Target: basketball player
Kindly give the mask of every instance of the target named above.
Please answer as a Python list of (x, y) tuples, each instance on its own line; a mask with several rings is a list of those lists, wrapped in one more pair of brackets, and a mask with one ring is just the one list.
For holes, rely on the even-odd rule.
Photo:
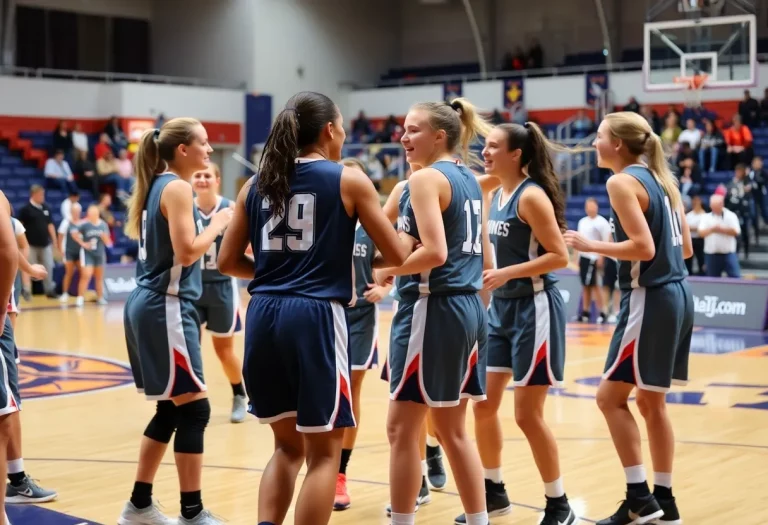
[(81, 246), (72, 236), (75, 231), (79, 231), (79, 227), (83, 222), (81, 218), (82, 208), (78, 202), (71, 204), (70, 213), (70, 217), (64, 217), (58, 228), (59, 242), (63, 256), (65, 267), (65, 274), (63, 278), (62, 289), (62, 294), (59, 299), (61, 303), (67, 303), (70, 297), (68, 293), (75, 270), (80, 268), (80, 258)]
[(136, 386), (149, 400), (157, 401), (156, 413), (145, 430), (133, 492), (118, 520), (119, 525), (170, 525), (178, 522), (164, 516), (152, 502), (152, 484), (168, 444), (175, 432), (174, 449), (181, 494), (181, 516), (177, 519), (180, 525), (217, 525), (222, 523), (203, 507), (201, 490), (204, 432), (210, 417), (210, 406), (203, 377), (199, 322), (194, 303), (201, 298), (202, 284), (200, 260), (231, 220), (233, 211), (227, 207), (216, 213), (204, 230), (195, 206), (190, 181), (195, 172), (207, 169), (211, 150), (205, 128), (194, 118), (178, 118), (166, 122), (161, 129), (150, 129), (143, 134), (136, 157), (136, 183), (129, 205), (126, 234), (139, 241), (139, 254), (137, 262), (137, 286), (126, 301), (124, 317), (127, 348)]
[[(16, 275), (8, 307), (8, 316), (15, 331), (16, 319), (19, 312), (20, 296), (22, 285), (22, 272), (20, 267)], [(18, 219), (11, 217), (14, 233), (16, 237), (18, 250), (20, 255), (19, 263), (21, 264), (21, 256), (27, 261), (29, 254), (29, 245), (25, 234), (26, 230), (22, 223)]]
[[(355, 425), (350, 388), (350, 373), (346, 311), (353, 295), (352, 259), (357, 219), (383, 255), (383, 264), (398, 265), (404, 261), (408, 250), (380, 208), (379, 197), (371, 181), (362, 171), (339, 164), (345, 134), (339, 109), (327, 96), (312, 92), (302, 92), (293, 96), (277, 117), (266, 143), (257, 174), (241, 189), (235, 208), (235, 216), (222, 242), (218, 268), (225, 274), (252, 280), (249, 286), (251, 297), (246, 316), (244, 376), (252, 413), (263, 423), (271, 424), (276, 449), (260, 481), (258, 519), (259, 524), (282, 524), (292, 500), (296, 478), (306, 457), (307, 472), (295, 506), (295, 524), (318, 525), (328, 523), (333, 509), (335, 486), (345, 428)], [(255, 264), (245, 254), (249, 241), (253, 248)]]
[[(660, 139), (641, 116), (626, 111), (608, 114), (600, 125), (594, 145), (597, 149), (598, 165), (614, 172), (606, 184), (612, 208), (611, 224), (615, 242), (588, 241), (576, 232), (566, 232), (566, 242), (577, 250), (597, 253), (619, 259), (619, 283), (622, 293), (620, 309), (602, 381), (598, 389), (597, 402), (605, 417), (627, 478), (627, 497), (613, 516), (600, 521), (598, 525), (619, 525), (653, 523), (676, 525), (682, 524), (672, 492), (672, 471), (674, 452), (674, 434), (666, 409), (666, 394), (672, 383), (683, 384), (688, 380), (688, 363), (694, 312), (684, 259), (693, 255), (692, 242), (676, 181), (667, 164)], [(640, 432), (626, 401), (635, 388), (638, 409), (645, 420), (655, 476), (654, 493), (650, 493), (642, 460)], [(648, 157), (648, 166), (641, 162), (644, 155)]]
[(469, 147), (479, 132), (486, 135), (491, 126), (478, 118), (472, 104), (464, 99), (457, 99), (450, 103), (420, 103), (412, 107), (405, 119), (405, 132), (401, 140), (409, 163), (425, 167), (412, 174), (402, 192), (398, 222), (401, 237), (416, 248), (401, 268), (380, 270), (376, 278), (380, 284), (396, 274), (400, 301), (393, 321), (389, 355), (391, 399), (387, 423), (390, 446), (390, 487), (393, 525), (414, 524), (415, 500), (420, 488), (418, 436), (429, 406), (437, 432), (448, 456), (469, 524), (484, 525), (488, 523), (479, 456), (465, 432), (466, 399), (484, 400), (487, 316), (478, 293), (482, 286), (483, 248), (482, 191), (473, 173), (452, 155), (460, 149), (466, 162), (470, 158)]
[[(594, 301), (598, 311), (598, 324), (605, 324), (606, 318), (604, 300), (601, 290), (602, 286), (600, 272), (605, 268), (605, 258), (597, 254), (581, 252), (579, 256), (579, 264), (582, 289), (582, 311), (579, 317), (580, 321), (586, 323), (590, 321), (590, 313), (592, 301)], [(579, 220), (577, 228), (578, 232), (586, 238), (600, 241), (609, 239), (610, 233), (610, 225), (604, 217), (598, 214), (599, 209), (596, 199), (589, 197), (585, 203), (585, 210), (586, 216)]]
[[(7, 309), (0, 309), (0, 352), (1, 356), (0, 381), (0, 479), (4, 479), (7, 472), (7, 449), (12, 431), (9, 415), (18, 411), (18, 380), (17, 367), (15, 359), (15, 345), (13, 337), (13, 329), (7, 314)], [(4, 194), (0, 190), (0, 304), (9, 304), (18, 266), (18, 248), (11, 220), (10, 205)], [(5, 513), (5, 494), (0, 493), (0, 511), (5, 523), (9, 525), (9, 521)]]
[[(217, 267), (217, 255), (220, 248), (222, 236), (218, 236), (201, 260), (203, 288), (202, 296), (196, 305), (201, 325), (205, 324), (212, 337), (214, 349), (231, 386), (233, 394), (233, 400), (230, 418), (231, 423), (240, 423), (245, 420), (247, 409), (246, 395), (242, 380), (242, 363), (234, 351), (234, 334), (242, 331), (240, 312), (240, 292), (235, 278), (221, 274)], [(215, 213), (224, 208), (234, 208), (234, 203), (218, 194), (221, 182), (219, 167), (212, 163), (206, 170), (195, 173), (192, 184), (196, 194), (195, 203), (201, 218), (203, 227), (207, 227)]]
[[(512, 509), (503, 482), (501, 469), (503, 437), (498, 411), (510, 379), (514, 380), (515, 417), (529, 444), (545, 487), (546, 505), (541, 525), (571, 525), (577, 520), (567, 500), (560, 470), (557, 444), (543, 417), (544, 406), (550, 386), (561, 386), (564, 372), (566, 309), (552, 272), (568, 265), (568, 252), (561, 232), (565, 230), (565, 204), (558, 178), (551, 163), (551, 154), (554, 149), (535, 123), (505, 124), (496, 127), (487, 137), (483, 152), (486, 174), (496, 177), (501, 183), (501, 188), (493, 193), (488, 216), (488, 229), (495, 256), (495, 267), (484, 272), (484, 285), (492, 294), (489, 316), (487, 379), (487, 400), (474, 404), (476, 440), (485, 471), (486, 502), (490, 516), (506, 515)], [(454, 523), (461, 524), (468, 522), (461, 515)]]
[(100, 217), (100, 210), (96, 204), (91, 204), (88, 208), (85, 220), (71, 234), (72, 239), (81, 247), (80, 256), (80, 276), (78, 284), (78, 296), (76, 300), (76, 306), (80, 307), (84, 306), (84, 296), (93, 277), (97, 296), (97, 305), (107, 305), (104, 295), (104, 266), (106, 262), (106, 246), (112, 247), (112, 243), (108, 225)]

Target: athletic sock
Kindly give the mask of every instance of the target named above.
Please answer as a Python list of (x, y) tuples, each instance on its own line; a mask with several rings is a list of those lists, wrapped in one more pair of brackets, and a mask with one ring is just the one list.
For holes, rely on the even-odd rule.
[(484, 510), (484, 512), (472, 514), (465, 514), (466, 522), (467, 525), (488, 525), (489, 521), (488, 512)]
[(391, 515), (391, 525), (415, 525), (415, 513), (405, 514), (401, 514), (392, 512)]
[(421, 466), (422, 476), (425, 477), (428, 475), (428, 467), (426, 459), (421, 461)]
[(668, 500), (673, 498), (672, 491), (672, 473), (662, 473), (654, 472), (654, 496), (660, 499)]
[(346, 475), (347, 466), (350, 459), (352, 453), (352, 449), (341, 449), (341, 455), (339, 473)]
[(189, 520), (194, 518), (203, 510), (203, 506), (201, 498), (201, 490), (190, 492), (181, 492), (181, 513), (184, 518)]
[(242, 382), (240, 382), (236, 384), (232, 384), (233, 395), (245, 397), (246, 393)]
[(489, 469), (484, 469), (484, 478), (498, 484), (503, 482), (503, 479), (501, 467)]
[(12, 486), (18, 486), (22, 485), (26, 477), (24, 470), (24, 463), (23, 458), (12, 460), (7, 461), (7, 471), (9, 480)]
[(545, 484), (545, 495), (549, 498), (555, 499), (560, 498), (565, 495), (564, 487), (563, 478), (561, 477), (553, 481)]
[(644, 496), (650, 494), (650, 490), (647, 483), (647, 479), (645, 467), (642, 465), (631, 466), (624, 469), (627, 482), (627, 490), (632, 491), (639, 496)]
[(150, 507), (152, 504), (152, 497), (153, 485), (150, 483), (140, 482), (136, 481), (134, 487), (130, 501), (138, 509), (144, 509)]

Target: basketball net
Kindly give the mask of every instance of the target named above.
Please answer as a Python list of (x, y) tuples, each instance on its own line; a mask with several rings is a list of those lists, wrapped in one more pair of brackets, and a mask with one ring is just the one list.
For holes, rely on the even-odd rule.
[(709, 75), (705, 74), (698, 74), (700, 75), (684, 76), (675, 77), (673, 81), (676, 84), (684, 85), (685, 95), (685, 103), (687, 107), (695, 108), (701, 106), (702, 100), (702, 92), (706, 85)]

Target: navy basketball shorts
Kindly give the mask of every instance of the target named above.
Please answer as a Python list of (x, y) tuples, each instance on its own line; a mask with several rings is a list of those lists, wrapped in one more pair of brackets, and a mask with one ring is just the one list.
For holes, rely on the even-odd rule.
[(620, 306), (616, 328), (611, 342), (603, 379), (634, 384), (640, 389), (662, 392), (669, 391), (671, 384), (686, 385), (688, 378), (688, 364), (694, 317), (694, 311), (692, 295), (687, 281), (683, 280), (651, 288), (637, 288), (622, 291)]
[(124, 310), (124, 323), (129, 359), (137, 389), (149, 400), (166, 400), (185, 394), (207, 391), (203, 376), (199, 320), (193, 302), (176, 296), (163, 294), (138, 286), (127, 299)]
[(356, 425), (352, 410), (347, 318), (345, 307), (338, 302), (291, 296), (258, 295), (251, 296), (246, 315), (245, 346), (243, 373), (250, 404), (249, 411), (257, 417), (261, 423), (270, 424), (285, 418), (296, 418), (297, 431), (307, 433), (331, 431), (336, 428), (351, 427)]
[(215, 337), (229, 337), (234, 334), (242, 331), (242, 325), (240, 311), (240, 295), (236, 279), (232, 278), (225, 281), (207, 282), (203, 283), (203, 290), (201, 298), (195, 303), (201, 325), (205, 325), (208, 332)]
[(87, 250), (83, 249), (80, 253), (80, 264), (83, 266), (88, 266), (92, 267), (99, 266), (104, 266), (106, 257), (104, 252)]
[(6, 314), (3, 332), (0, 338), (0, 416), (7, 415), (20, 410), (21, 399), (19, 394), (18, 381), (17, 353), (12, 326), (9, 318)]
[(553, 286), (528, 296), (516, 298), (492, 297), (489, 313), (489, 327), (487, 372), (512, 373), (515, 386), (562, 386), (564, 377), (566, 325), (566, 307), (559, 289)]
[(609, 289), (612, 293), (618, 283), (618, 265), (617, 261), (608, 257), (604, 257), (603, 276), (602, 283), (604, 287)]
[(426, 404), (431, 407), (456, 407), (464, 397), (478, 401), (486, 400), (485, 388), (487, 333), (487, 314), (478, 293), (450, 295), (424, 295), (414, 301), (404, 299), (400, 302), (392, 323), (388, 361), (390, 374), (390, 399), (398, 401), (411, 401)]
[[(82, 249), (78, 246), (79, 250), (75, 251), (66, 250), (64, 258), (66, 262), (81, 262), (81, 253)], [(70, 241), (68, 239), (67, 243), (71, 242), (75, 242), (74, 240)]]
[(582, 286), (588, 287), (597, 286), (599, 285), (598, 278), (597, 261), (586, 257), (579, 257), (580, 278)]
[(351, 370), (369, 370), (378, 367), (378, 348), (379, 310), (378, 305), (374, 304), (356, 308), (347, 308)]

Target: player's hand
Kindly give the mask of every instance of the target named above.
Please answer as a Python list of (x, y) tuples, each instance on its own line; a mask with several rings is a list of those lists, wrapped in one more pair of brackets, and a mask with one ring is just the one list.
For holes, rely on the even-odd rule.
[(215, 214), (211, 221), (211, 226), (212, 226), (222, 232), (223, 232), (232, 220), (234, 212), (232, 208), (228, 207), (223, 209), (222, 209)]
[(374, 280), (378, 286), (388, 286), (394, 282), (394, 276), (386, 269), (380, 269), (378, 270), (374, 270), (373, 274)]
[(582, 253), (587, 252), (592, 252), (593, 250), (591, 245), (591, 241), (588, 240), (576, 231), (568, 230), (564, 235), (564, 239), (567, 245)]
[(388, 293), (385, 288), (372, 283), (367, 284), (368, 289), (363, 294), (365, 299), (370, 303), (377, 303), (381, 301)]
[(48, 275), (48, 272), (44, 266), (40, 264), (31, 264), (31, 270), (29, 274), (32, 279), (37, 281), (45, 279)]
[(509, 279), (505, 275), (504, 270), (494, 269), (490, 269), (483, 272), (483, 289), (488, 291), (492, 291), (506, 283)]
[(358, 296), (357, 296), (355, 287), (353, 285), (352, 292), (352, 296), (350, 301), (347, 306), (349, 307), (353, 307), (356, 303), (358, 299)]

